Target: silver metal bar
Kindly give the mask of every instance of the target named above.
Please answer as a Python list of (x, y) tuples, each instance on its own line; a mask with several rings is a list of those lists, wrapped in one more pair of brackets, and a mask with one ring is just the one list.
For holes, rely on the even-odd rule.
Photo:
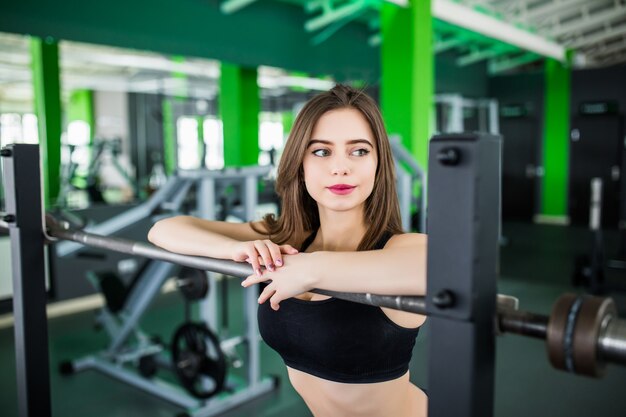
[(151, 303), (159, 292), (163, 284), (170, 275), (173, 265), (169, 263), (160, 262), (156, 262), (150, 264), (140, 280), (129, 295), (129, 299), (125, 304), (124, 312), (126, 317), (116, 336), (112, 338), (109, 348), (109, 352), (113, 354), (122, 348), (131, 334), (136, 328), (142, 316)]
[[(171, 192), (177, 190), (179, 180), (175, 177), (171, 177), (166, 184), (161, 187), (148, 201), (122, 214), (100, 224), (84, 229), (87, 231), (104, 235), (111, 235), (125, 228), (150, 215), (168, 196)], [(81, 246), (70, 242), (60, 242), (56, 247), (56, 252), (59, 257), (63, 257), (68, 256), (80, 250)]]
[(411, 232), (411, 214), (412, 192), (412, 181), (411, 174), (405, 171), (403, 167), (397, 163), (396, 170), (397, 181), (398, 185), (397, 190), (399, 199), (402, 227), (405, 232)]
[(499, 126), (498, 101), (494, 99), (490, 99), (488, 103), (489, 125), (489, 132), (493, 134), (499, 134)]
[[(261, 381), (261, 362), (260, 353), (259, 332), (257, 316), (258, 306), (258, 289), (254, 287), (245, 288), (243, 295), (244, 299), (245, 328), (247, 343), (248, 361), (247, 372), (248, 384), (251, 388), (255, 388)], [(254, 220), (255, 212), (258, 202), (258, 177), (249, 173), (244, 180), (244, 187), (245, 221), (250, 221)]]
[(502, 331), (541, 339), (545, 339), (546, 337), (549, 317), (535, 314), (523, 311), (510, 311), (510, 310), (498, 315), (499, 327)]
[(595, 177), (591, 181), (591, 198), (590, 205), (589, 228), (591, 230), (596, 231), (600, 229), (601, 218), (602, 200), (602, 193), (603, 183), (602, 178)]
[(262, 177), (268, 174), (271, 170), (271, 166), (252, 166), (248, 167), (229, 167), (219, 170), (208, 170), (204, 169), (190, 170), (177, 170), (177, 177), (188, 179), (200, 179), (213, 178), (222, 181), (232, 179), (240, 180), (250, 175), (258, 177)]
[[(74, 241), (87, 245), (174, 263), (195, 268), (217, 272), (242, 278), (252, 275), (252, 267), (246, 263), (241, 263), (225, 260), (184, 255), (169, 252), (146, 243), (136, 242), (118, 238), (105, 237), (79, 231), (63, 230), (59, 228), (51, 227), (50, 234), (56, 238)], [(549, 317), (517, 311), (511, 308), (510, 301), (505, 298), (498, 298), (498, 318), (501, 331), (544, 339)], [(337, 292), (313, 288), (312, 292), (354, 302), (370, 305), (389, 308), (421, 314), (426, 314), (426, 298), (422, 296), (400, 296)], [(615, 318), (614, 323), (607, 325), (605, 332), (598, 343), (599, 353), (605, 360), (621, 364), (626, 364), (626, 321)], [(248, 342), (253, 345), (256, 339), (252, 324), (247, 331)], [(252, 287), (246, 294), (246, 302), (248, 297), (252, 298)], [(248, 311), (250, 321), (257, 323), (252, 316), (252, 311)], [(253, 384), (254, 378), (249, 382)]]
[(188, 413), (193, 417), (211, 417), (220, 415), (231, 409), (239, 406), (265, 394), (270, 392), (275, 389), (274, 382), (270, 379), (265, 379), (254, 385), (221, 398), (212, 398), (207, 401), (203, 407), (192, 411), (188, 410)]
[[(253, 274), (252, 267), (246, 263), (240, 263), (232, 261), (195, 256), (183, 255), (167, 251), (147, 243), (133, 241), (115, 237), (107, 237), (76, 230), (65, 230), (53, 227), (49, 230), (51, 235), (57, 238), (80, 243), (87, 246), (100, 248), (178, 264), (184, 266), (221, 273), (227, 275), (244, 278)], [(328, 295), (345, 300), (386, 307), (423, 314), (425, 310), (424, 296), (398, 296), (346, 293), (315, 289), (311, 291), (319, 294)]]
[(188, 194), (189, 190), (194, 183), (194, 180), (184, 180), (181, 187), (174, 192), (172, 197), (170, 201), (164, 202), (160, 205), (164, 209), (169, 210), (177, 212), (180, 208)]
[[(207, 178), (206, 176), (199, 179), (197, 203), (198, 217), (208, 220), (216, 220), (216, 178), (212, 176)], [(199, 306), (199, 314), (202, 320), (206, 322), (209, 329), (216, 333), (221, 333), (218, 329), (218, 324), (220, 320), (217, 309), (217, 291), (210, 291), (207, 297), (200, 301)], [(217, 280), (216, 273), (207, 271), (209, 283), (209, 288), (217, 288)]]
[(604, 361), (624, 365), (626, 365), (626, 320), (613, 318), (607, 325), (604, 331), (600, 336), (598, 343), (598, 348), (600, 356)]
[(194, 409), (200, 406), (202, 403), (189, 395), (180, 388), (174, 385), (170, 384), (158, 379), (148, 379), (140, 376), (135, 372), (128, 370), (121, 366), (113, 364), (107, 361), (94, 356), (90, 356), (79, 360), (73, 361), (73, 367), (76, 372), (92, 369), (133, 386), (171, 403), (186, 409)]

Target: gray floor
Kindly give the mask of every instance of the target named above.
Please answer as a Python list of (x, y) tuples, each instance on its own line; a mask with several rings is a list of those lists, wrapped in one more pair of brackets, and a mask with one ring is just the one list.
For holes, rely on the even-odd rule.
[[(544, 345), (541, 341), (512, 335), (504, 335), (497, 340), (495, 406), (495, 415), (499, 417), (558, 416), (584, 417), (589, 416), (626, 416), (626, 368), (610, 366), (605, 379), (597, 380), (571, 375), (552, 369), (548, 362)], [(79, 357), (104, 347), (107, 343), (104, 334), (93, 331), (93, 311), (49, 320), (50, 351), (53, 415), (59, 417), (88, 416), (173, 416), (182, 410), (92, 371), (69, 377), (62, 377), (56, 371), (56, 365), (63, 359)], [(510, 242), (502, 251), (502, 276), (499, 281), (499, 292), (519, 297), (522, 309), (548, 315), (552, 302), (564, 291), (580, 291), (570, 288), (568, 277), (572, 253), (589, 246), (585, 232), (559, 228), (512, 224), (505, 227)], [(280, 375), (282, 383), (277, 391), (224, 415), (228, 417), (269, 416), (279, 417), (310, 416), (307, 408), (288, 382), (284, 365), (275, 352), (262, 345), (262, 375)], [(17, 416), (13, 343), (13, 329), (0, 329), (0, 416), (7, 417)], [(157, 300), (143, 321), (142, 328), (149, 333), (162, 335), (167, 341), (173, 329), (183, 320), (183, 310), (178, 294), (167, 294)], [(411, 378), (414, 383), (427, 387), (426, 379), (428, 328), (426, 324), (416, 343), (411, 368)], [(231, 317), (237, 317), (237, 282), (229, 280), (232, 286)], [(615, 294), (623, 312), (626, 305), (623, 295)], [(240, 331), (239, 325), (233, 322), (232, 332)]]

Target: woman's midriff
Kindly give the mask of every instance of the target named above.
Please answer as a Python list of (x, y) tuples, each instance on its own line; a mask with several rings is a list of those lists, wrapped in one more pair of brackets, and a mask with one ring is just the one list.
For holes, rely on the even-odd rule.
[(335, 382), (316, 377), (293, 368), (287, 367), (290, 380), (294, 388), (303, 399), (315, 417), (380, 417), (384, 416), (405, 417), (425, 417), (427, 408), (427, 397), (423, 392), (409, 381), (409, 372), (394, 380), (377, 383), (357, 384), (348, 384)]

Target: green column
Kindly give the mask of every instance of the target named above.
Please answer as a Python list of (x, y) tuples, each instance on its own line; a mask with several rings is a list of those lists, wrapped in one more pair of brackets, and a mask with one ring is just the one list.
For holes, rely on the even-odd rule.
[(381, 52), (381, 106), (388, 133), (401, 135), (403, 142), (423, 167), (427, 167), (428, 142), (432, 132), (434, 83), (434, 60), (432, 44), (433, 28), (430, 0), (411, 0), (409, 7), (403, 8), (388, 2), (383, 3), (381, 10), (381, 33), (382, 37)]
[(43, 170), (44, 205), (47, 208), (51, 206), (58, 196), (60, 184), (61, 121), (60, 76), (58, 42), (50, 38), (44, 40), (32, 37), (30, 41), (31, 61), (35, 107), (38, 123), (39, 139)]
[(224, 138), (224, 152), (225, 166), (256, 165), (258, 161), (259, 148), (258, 142), (260, 102), (257, 80), (257, 70), (253, 68), (243, 68), (232, 64), (222, 63), (221, 70), (219, 108), (223, 124)]
[(544, 118), (543, 158), (544, 175), (542, 179), (542, 214), (546, 216), (567, 216), (567, 200), (568, 178), (569, 138), (570, 97), (571, 85), (570, 81), (571, 71), (571, 66), (552, 59), (545, 59), (545, 95)]
[(171, 175), (177, 170), (177, 139), (175, 136), (175, 125), (176, 121), (174, 119), (172, 99), (164, 97), (162, 100), (162, 121), (163, 125), (164, 167), (167, 177)]

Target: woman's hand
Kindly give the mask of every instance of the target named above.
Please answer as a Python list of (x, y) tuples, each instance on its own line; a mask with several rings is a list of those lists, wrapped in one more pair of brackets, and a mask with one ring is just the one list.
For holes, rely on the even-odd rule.
[(316, 278), (315, 257), (315, 253), (301, 253), (297, 255), (288, 255), (284, 256), (284, 266), (273, 271), (266, 270), (260, 276), (252, 275), (248, 276), (241, 284), (244, 287), (267, 281), (271, 281), (265, 288), (257, 301), (261, 304), (269, 299), (272, 310), (278, 310), (281, 301), (303, 293), (315, 288)]
[(265, 240), (260, 240), (241, 242), (237, 242), (233, 245), (231, 259), (238, 262), (246, 262), (250, 263), (257, 276), (262, 276), (261, 265), (265, 266), (268, 271), (275, 271), (276, 267), (281, 267), (284, 263), (282, 254), (286, 254), (293, 255), (298, 253), (298, 250), (287, 244), (283, 245), (279, 245), (267, 239)]

